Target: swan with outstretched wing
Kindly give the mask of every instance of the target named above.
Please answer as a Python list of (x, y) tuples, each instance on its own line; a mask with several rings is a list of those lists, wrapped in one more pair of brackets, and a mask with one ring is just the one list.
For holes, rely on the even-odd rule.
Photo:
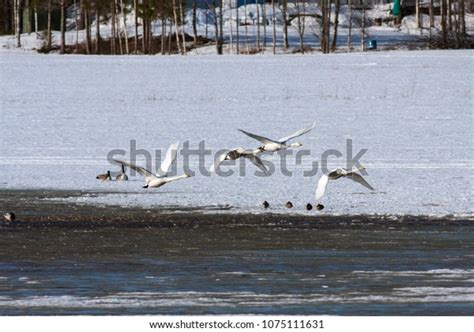
[(343, 177), (347, 178), (356, 182), (371, 190), (375, 189), (359, 174), (356, 172), (365, 170), (365, 167), (354, 167), (351, 171), (344, 168), (337, 168), (332, 170), (326, 174), (323, 174), (318, 181), (317, 187), (315, 193), (316, 202), (318, 201), (324, 196), (329, 180), (336, 180)]
[(192, 175), (186, 174), (175, 176), (169, 177), (168, 174), (171, 167), (174, 162), (175, 162), (177, 154), (178, 142), (170, 145), (168, 149), (164, 160), (161, 164), (158, 170), (157, 174), (155, 174), (141, 166), (138, 166), (130, 162), (122, 160), (114, 159), (114, 162), (128, 167), (131, 169), (133, 169), (141, 175), (145, 177), (145, 184), (142, 188), (157, 188), (162, 186), (167, 183), (190, 177)]
[(292, 147), (300, 147), (304, 144), (297, 142), (289, 144), (289, 141), (295, 138), (303, 135), (309, 132), (315, 127), (316, 123), (315, 122), (310, 126), (302, 129), (292, 134), (279, 139), (275, 140), (262, 136), (251, 133), (241, 129), (239, 131), (263, 144), (260, 148), (263, 151), (274, 152)]
[(247, 159), (251, 162), (263, 172), (268, 176), (268, 171), (262, 161), (257, 155), (263, 151), (260, 149), (246, 149), (239, 147), (228, 151), (221, 154), (216, 158), (214, 164), (210, 167), (210, 172), (215, 172), (218, 167), (226, 160), (235, 160), (242, 157)]

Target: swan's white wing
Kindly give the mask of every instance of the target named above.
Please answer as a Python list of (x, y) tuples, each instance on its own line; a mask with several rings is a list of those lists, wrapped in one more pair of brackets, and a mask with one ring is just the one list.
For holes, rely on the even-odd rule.
[(268, 175), (268, 171), (265, 166), (261, 160), (261, 159), (256, 156), (251, 154), (244, 155), (244, 157), (248, 159), (256, 166), (267, 175)]
[(166, 176), (167, 172), (168, 173), (171, 166), (174, 162), (176, 160), (178, 148), (178, 142), (177, 142), (170, 145), (166, 153), (166, 154), (165, 158), (161, 164), (159, 169), (158, 170), (158, 175), (162, 176)]
[(154, 174), (142, 167), (141, 167), (129, 162), (121, 160), (113, 159), (113, 161), (119, 164), (124, 165), (130, 168), (131, 169), (133, 169), (146, 178), (152, 177), (156, 177)]
[(292, 134), (285, 137), (279, 139), (278, 142), (281, 143), (285, 143), (290, 140), (294, 138), (298, 137), (310, 131), (315, 127), (316, 123), (315, 121), (310, 127), (304, 128)]
[(260, 150), (256, 149), (247, 149), (240, 147), (235, 149), (232, 151), (236, 151), (238, 154), (246, 156), (247, 155), (254, 155), (257, 153), (255, 152), (260, 153)]
[(241, 129), (239, 129), (239, 131), (256, 140), (264, 144), (279, 143), (278, 141), (275, 141), (271, 139), (261, 136), (247, 132)]
[(215, 159), (214, 163), (208, 171), (212, 173), (216, 171), (216, 170), (225, 159), (228, 153), (229, 152), (225, 152), (220, 155)]
[(167, 183), (176, 181), (182, 179), (186, 178), (191, 177), (191, 176), (187, 174), (183, 174), (183, 175), (168, 177), (165, 178), (166, 182)]
[(375, 190), (361, 175), (356, 173), (353, 173), (349, 175), (348, 174), (347, 178), (352, 180), (358, 183), (371, 190)]
[(322, 198), (325, 193), (329, 178), (327, 174), (325, 174), (321, 176), (321, 177), (318, 181), (318, 183), (317, 188), (315, 193), (316, 199), (316, 201), (318, 201)]
[(341, 168), (345, 171), (346, 175), (354, 174), (355, 172), (367, 170), (366, 169), (364, 166), (360, 165), (361, 166), (356, 166), (354, 165), (351, 170), (348, 170), (344, 168)]

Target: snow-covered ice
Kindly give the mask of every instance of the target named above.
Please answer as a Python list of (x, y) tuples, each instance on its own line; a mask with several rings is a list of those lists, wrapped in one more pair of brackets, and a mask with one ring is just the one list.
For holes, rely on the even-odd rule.
[[(262, 200), (270, 201), (273, 211), (303, 213), (305, 204), (313, 201), (318, 174), (312, 177), (302, 176), (326, 149), (339, 149), (345, 157), (330, 159), (330, 166), (345, 166), (346, 140), (353, 139), (354, 156), (360, 149), (368, 149), (361, 160), (368, 172), (367, 180), (377, 189), (373, 192), (345, 179), (331, 182), (322, 203), (326, 206), (324, 213), (434, 214), (472, 214), (473, 144), (473, 51), (458, 51), (386, 52), (299, 56), (208, 56), (204, 57), (158, 56), (63, 56), (10, 52), (0, 52), (1, 125), (0, 140), (0, 189), (48, 188), (96, 192), (68, 199), (80, 203), (134, 205), (151, 207), (170, 206), (231, 206), (235, 212), (259, 211)], [(195, 149), (201, 140), (215, 152), (223, 148), (256, 147), (257, 142), (238, 132), (237, 127), (276, 139), (315, 121), (315, 130), (298, 139), (311, 153), (299, 166), (290, 157), (288, 169), (295, 172), (290, 178), (278, 170), (270, 177), (254, 176), (255, 167), (248, 163), (245, 176), (217, 177), (199, 175), (156, 189), (142, 189), (143, 179), (138, 176), (127, 182), (100, 183), (94, 178), (98, 174), (119, 168), (107, 163), (107, 153), (114, 149), (124, 149), (129, 157), (131, 140), (136, 140), (137, 148), (152, 151), (165, 149), (172, 141), (188, 142)], [(296, 208), (288, 211), (283, 206), (288, 199), (294, 202)], [(189, 164), (197, 172), (198, 160), (192, 156)], [(267, 155), (265, 159), (277, 162), (280, 157)], [(183, 159), (179, 156), (179, 173), (182, 173)], [(211, 165), (212, 157), (206, 156), (206, 167)], [(237, 170), (237, 165), (224, 168)]]

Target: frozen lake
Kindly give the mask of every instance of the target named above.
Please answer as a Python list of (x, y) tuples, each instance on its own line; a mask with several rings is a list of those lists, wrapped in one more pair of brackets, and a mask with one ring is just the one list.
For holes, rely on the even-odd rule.
[(377, 315), (473, 315), (474, 311), (473, 229), (472, 225), (449, 225), (442, 226), (403, 226), (357, 225), (325, 229), (266, 227), (231, 227), (207, 226), (195, 228), (101, 228), (94, 229), (74, 228), (0, 228), (0, 315), (79, 315), (210, 314), (284, 314)]
[[(234, 211), (261, 211), (259, 205), (264, 200), (270, 201), (273, 212), (287, 212), (283, 205), (289, 199), (295, 204), (294, 213), (305, 213), (304, 204), (314, 201), (314, 192), (319, 173), (309, 177), (302, 174), (329, 149), (338, 149), (344, 156), (329, 158), (329, 166), (345, 166), (347, 140), (352, 139), (354, 156), (360, 149), (367, 149), (361, 160), (368, 173), (366, 178), (377, 191), (371, 192), (351, 181), (342, 179), (329, 184), (328, 193), (322, 200), (328, 214), (472, 214), (473, 146), (473, 51), (382, 52), (349, 54), (297, 56), (226, 56), (152, 57), (62, 56), (7, 52), (0, 53), (0, 120), (3, 128), (0, 132), (0, 189), (18, 189), (39, 188), (91, 191), (104, 193), (70, 198), (71, 202), (147, 206), (228, 206)], [(198, 172), (199, 160), (192, 156), (188, 166), (197, 173), (194, 177), (154, 189), (141, 189), (143, 179), (137, 175), (128, 182), (99, 183), (94, 176), (119, 167), (107, 163), (107, 154), (114, 149), (123, 149), (128, 159), (133, 139), (137, 148), (153, 153), (176, 141), (187, 142), (195, 149), (202, 140), (213, 153), (224, 148), (257, 147), (258, 143), (238, 132), (238, 128), (273, 138), (283, 137), (313, 122), (317, 123), (313, 131), (297, 139), (312, 155), (304, 157), (298, 166), (293, 158), (288, 158), (288, 169), (294, 172), (292, 176), (283, 175), (279, 166), (270, 177), (254, 176), (255, 167), (248, 163), (245, 176), (237, 174), (229, 177), (205, 176)], [(265, 155), (264, 159), (279, 164), (279, 155)], [(178, 155), (178, 174), (183, 172), (183, 158)], [(204, 164), (209, 168), (213, 157), (207, 155)], [(237, 165), (223, 168), (237, 170)]]

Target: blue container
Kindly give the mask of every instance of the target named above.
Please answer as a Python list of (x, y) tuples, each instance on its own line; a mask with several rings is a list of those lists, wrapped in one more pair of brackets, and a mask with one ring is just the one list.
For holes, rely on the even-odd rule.
[(377, 49), (377, 41), (375, 40), (369, 40), (368, 45), (368, 49)]

